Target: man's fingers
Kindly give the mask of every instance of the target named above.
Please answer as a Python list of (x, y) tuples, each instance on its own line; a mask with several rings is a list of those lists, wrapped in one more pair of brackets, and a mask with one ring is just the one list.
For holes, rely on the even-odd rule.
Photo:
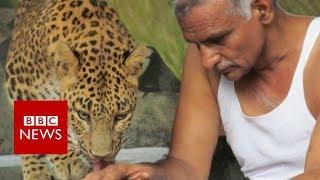
[(138, 172), (128, 177), (128, 180), (151, 180), (152, 178), (152, 174), (149, 172)]
[(126, 170), (128, 169), (125, 167), (120, 166), (122, 165), (109, 165), (107, 168), (97, 171), (89, 173), (85, 178), (84, 180), (117, 180), (124, 179), (127, 175)]
[(156, 170), (152, 167), (145, 165), (133, 165), (130, 170), (130, 172), (132, 173), (128, 174), (128, 180), (149, 180), (153, 178), (155, 171)]
[(106, 168), (102, 170), (93, 172), (87, 175), (85, 179), (83, 180), (119, 180), (123, 179), (136, 180), (150, 180), (154, 174), (155, 170), (151, 167), (144, 165), (140, 165), (136, 164), (132, 165), (125, 164), (121, 165), (122, 164), (118, 164), (114, 165), (110, 165)]
[(97, 172), (92, 172), (88, 174), (87, 175), (84, 179), (85, 180), (98, 180), (102, 179), (103, 173), (100, 171), (95, 171)]

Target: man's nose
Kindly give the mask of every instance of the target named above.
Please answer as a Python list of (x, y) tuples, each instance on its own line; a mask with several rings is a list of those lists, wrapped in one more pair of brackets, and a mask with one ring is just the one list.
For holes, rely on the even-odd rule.
[(221, 59), (221, 56), (217, 51), (210, 48), (201, 48), (201, 52), (202, 64), (204, 68), (208, 69), (212, 69), (215, 65), (219, 63)]

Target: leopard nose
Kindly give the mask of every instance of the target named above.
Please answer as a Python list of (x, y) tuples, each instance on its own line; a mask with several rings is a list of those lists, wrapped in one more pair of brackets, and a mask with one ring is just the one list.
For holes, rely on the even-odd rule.
[(105, 151), (103, 152), (91, 151), (91, 149), (89, 154), (91, 155), (92, 159), (99, 160), (111, 158), (112, 154), (112, 153), (111, 149), (110, 151)]
[(92, 154), (93, 158), (97, 160), (100, 160), (105, 159), (109, 156), (107, 155), (103, 156), (94, 154)]

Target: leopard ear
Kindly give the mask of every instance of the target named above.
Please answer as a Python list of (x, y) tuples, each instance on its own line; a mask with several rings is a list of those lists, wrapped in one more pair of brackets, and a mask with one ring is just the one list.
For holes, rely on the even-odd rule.
[(138, 79), (143, 73), (147, 68), (149, 64), (150, 60), (150, 55), (152, 54), (153, 50), (153, 48), (141, 45), (138, 45), (124, 61), (124, 72), (125, 70), (127, 76), (126, 78), (129, 83), (134, 86), (138, 87)]
[(66, 43), (59, 41), (57, 41), (49, 46), (48, 49), (48, 54), (50, 58), (51, 58), (57, 75), (60, 80), (60, 88), (63, 89), (67, 88), (76, 83), (77, 79), (77, 75), (80, 64), (77, 55)]

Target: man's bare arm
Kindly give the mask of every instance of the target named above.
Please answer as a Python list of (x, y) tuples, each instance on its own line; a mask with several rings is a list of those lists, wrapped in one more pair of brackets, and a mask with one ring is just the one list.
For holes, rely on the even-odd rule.
[(320, 73), (319, 69), (320, 65), (319, 59), (320, 55), (320, 42), (319, 37), (310, 55), (308, 65), (306, 68), (307, 72), (305, 76), (305, 90), (307, 94), (307, 99), (306, 97), (307, 102), (312, 102), (313, 102), (314, 106), (310, 103), (308, 107), (312, 107), (309, 112), (313, 112), (314, 116), (317, 117), (316, 122), (311, 138), (308, 149), (308, 151), (305, 162), (305, 172), (302, 174), (294, 178), (298, 180), (303, 179), (320, 179), (320, 88), (319, 81)]
[(172, 140), (170, 150), (170, 156), (180, 160), (186, 164), (197, 175), (199, 179), (207, 179), (209, 174), (212, 157), (217, 143), (220, 124), (220, 120), (219, 111), (216, 99), (216, 95), (218, 86), (218, 76), (211, 72), (207, 72), (203, 67), (201, 63), (201, 58), (198, 50), (195, 45), (189, 45), (186, 54), (183, 74), (180, 93), (180, 98), (177, 110), (173, 128)]
[(305, 172), (302, 174), (294, 178), (294, 180), (307, 180), (320, 179), (320, 115), (317, 119), (317, 120), (310, 142), (306, 159), (305, 164)]

